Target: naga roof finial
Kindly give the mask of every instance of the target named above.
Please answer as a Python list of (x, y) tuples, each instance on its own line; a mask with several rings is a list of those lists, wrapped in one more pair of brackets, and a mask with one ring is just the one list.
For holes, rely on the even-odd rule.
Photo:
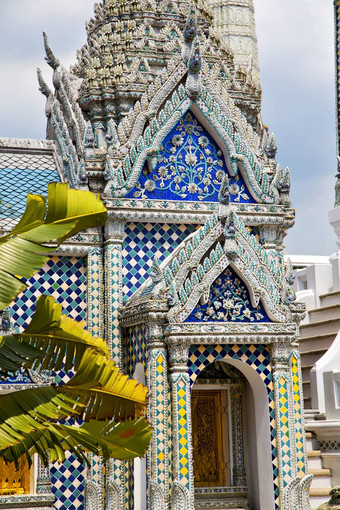
[(60, 64), (60, 62), (56, 57), (51, 48), (48, 41), (47, 35), (44, 31), (43, 34), (44, 44), (46, 55), (45, 59), (50, 66), (55, 70)]
[(188, 76), (186, 84), (186, 89), (189, 96), (193, 99), (197, 98), (201, 91), (201, 83), (199, 74), (202, 66), (202, 60), (201, 56), (199, 40), (196, 35), (191, 53), (188, 64), (188, 70), (189, 68)]
[(187, 64), (189, 60), (192, 48), (193, 41), (197, 35), (197, 14), (195, 6), (191, 3), (189, 7), (188, 15), (184, 29), (183, 37), (184, 37), (182, 56), (184, 62)]
[(41, 70), (38, 67), (37, 70), (37, 74), (39, 86), (39, 89), (42, 93), (44, 95), (48, 98), (50, 96), (51, 92), (44, 79), (43, 78)]
[(184, 31), (184, 38), (186, 42), (192, 42), (196, 36), (197, 34), (197, 13), (194, 5), (190, 3), (188, 15), (185, 26)]

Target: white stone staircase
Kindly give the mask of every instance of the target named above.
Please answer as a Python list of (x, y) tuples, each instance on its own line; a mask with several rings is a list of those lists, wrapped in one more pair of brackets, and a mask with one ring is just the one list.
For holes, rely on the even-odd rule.
[(303, 381), (304, 401), (304, 405), (305, 409), (312, 409), (310, 383), (310, 371), (314, 364), (319, 360), (332, 344), (335, 337), (340, 329), (340, 290), (320, 296), (321, 307), (313, 310), (309, 310), (308, 315), (309, 322), (301, 326), (300, 349)]
[(315, 510), (322, 504), (330, 500), (329, 492), (332, 486), (332, 480), (331, 471), (323, 466), (322, 452), (321, 451), (315, 435), (311, 432), (307, 432), (306, 435), (308, 467), (308, 473), (314, 475), (314, 477), (311, 485), (310, 494), (311, 509)]

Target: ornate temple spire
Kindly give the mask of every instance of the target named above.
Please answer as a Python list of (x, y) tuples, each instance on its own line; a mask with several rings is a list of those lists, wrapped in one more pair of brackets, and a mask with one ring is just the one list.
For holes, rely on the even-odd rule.
[(259, 72), (257, 39), (256, 35), (254, 9), (253, 0), (207, 0), (214, 13), (214, 25), (220, 30), (235, 54), (235, 62), (246, 67), (251, 67), (254, 75), (260, 82)]
[(249, 117), (255, 124), (261, 105), (261, 91), (258, 79), (247, 62), (245, 66), (235, 64), (233, 52), (225, 39), (214, 25), (214, 13), (206, 0), (164, 0), (160, 1), (150, 0), (102, 0), (101, 4), (95, 4), (95, 15), (87, 24), (87, 42), (78, 54), (78, 61), (71, 71), (83, 81), (78, 102), (82, 109), (87, 112), (92, 122), (106, 122), (111, 118), (118, 123), (130, 110), (152, 83), (170, 66), (174, 69), (182, 60), (182, 55), (190, 37), (186, 32), (186, 25), (191, 12), (195, 9), (198, 22), (195, 26), (200, 43), (201, 56), (211, 68), (216, 66), (216, 78), (226, 84), (237, 105), (248, 110)]

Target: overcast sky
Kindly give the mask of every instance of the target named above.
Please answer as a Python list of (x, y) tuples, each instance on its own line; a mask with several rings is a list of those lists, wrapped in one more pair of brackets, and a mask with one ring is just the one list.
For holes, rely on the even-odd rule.
[[(254, 0), (255, 5), (263, 96), (263, 119), (276, 136), (279, 149), (277, 158), (282, 167), (289, 166), (292, 176), (292, 189), (291, 194), (297, 217), (295, 226), (286, 238), (286, 251), (291, 254), (309, 254), (330, 255), (336, 249), (334, 232), (328, 223), (328, 211), (333, 207), (336, 160), (335, 128), (333, 15), (332, 0)], [(9, 137), (44, 138), (46, 123), (44, 113), (45, 99), (38, 90), (36, 78), (36, 67), (41, 67), (48, 83), (51, 75), (50, 69), (44, 61), (42, 30), (47, 32), (51, 45), (59, 59), (67, 66), (74, 62), (76, 50), (85, 42), (85, 21), (93, 14), (93, 0), (0, 0), (0, 136)]]

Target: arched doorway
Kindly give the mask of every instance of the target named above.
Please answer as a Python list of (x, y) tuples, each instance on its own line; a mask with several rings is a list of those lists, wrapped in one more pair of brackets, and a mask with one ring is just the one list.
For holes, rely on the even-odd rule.
[(229, 364), (222, 361), (217, 361), (207, 366), (199, 375), (193, 387), (191, 396), (192, 416), (192, 442), (193, 446), (195, 498), (195, 508), (207, 508), (207, 503), (214, 499), (219, 508), (249, 508), (244, 449), (244, 397), (246, 378), (238, 369)]
[[(249, 508), (253, 510), (274, 510), (273, 483), (273, 470), (272, 466), (269, 411), (267, 391), (262, 379), (256, 371), (243, 361), (228, 358), (210, 364), (200, 373), (192, 387), (191, 399), (192, 405), (192, 426), (195, 496), (195, 509), (211, 507), (212, 500), (216, 500), (216, 508)], [(204, 448), (196, 446), (209, 443), (210, 460), (206, 465), (207, 473), (202, 477), (204, 462)], [(202, 432), (205, 425), (208, 432)], [(200, 426), (202, 431), (196, 431)]]

